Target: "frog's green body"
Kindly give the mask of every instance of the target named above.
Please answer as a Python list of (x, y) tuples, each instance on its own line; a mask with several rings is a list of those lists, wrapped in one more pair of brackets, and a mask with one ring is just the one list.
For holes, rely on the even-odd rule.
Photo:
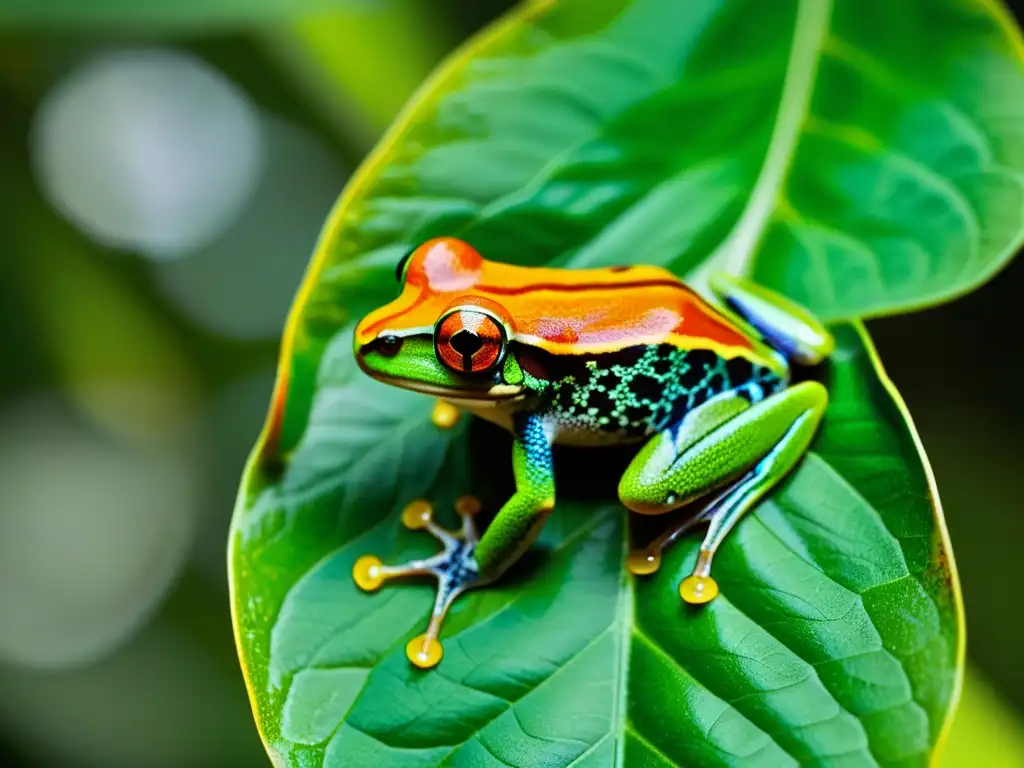
[(388, 577), (413, 573), (434, 573), (440, 585), (429, 631), (409, 643), (409, 659), (425, 668), (440, 661), (439, 627), (449, 605), (463, 590), (493, 581), (530, 546), (554, 505), (555, 488), (550, 446), (556, 442), (585, 445), (646, 441), (620, 481), (619, 496), (628, 509), (645, 514), (663, 513), (699, 499), (708, 500), (699, 513), (629, 558), (630, 571), (639, 574), (656, 571), (664, 547), (697, 522), (710, 524), (692, 575), (683, 580), (679, 592), (690, 603), (705, 603), (718, 593), (710, 572), (713, 554), (740, 517), (784, 477), (808, 449), (827, 404), (826, 389), (814, 381), (790, 384), (790, 363), (815, 364), (831, 351), (833, 341), (822, 325), (798, 306), (747, 281), (717, 275), (711, 286), (726, 308), (717, 310), (664, 270), (648, 267), (580, 271), (520, 268), (486, 261), (463, 242), (448, 238), (428, 242), (412, 253), (400, 275), (405, 287), (397, 300), (364, 318), (356, 332), (356, 356), (364, 370), (380, 380), (442, 397), (514, 432), (513, 467), (517, 489), (479, 540), (467, 514), (462, 538), (436, 527), (424, 502), (411, 504), (402, 519), (412, 527), (427, 527), (445, 546), (433, 559), (389, 567), (370, 555), (357, 562), (354, 575), (361, 587), (374, 590)]

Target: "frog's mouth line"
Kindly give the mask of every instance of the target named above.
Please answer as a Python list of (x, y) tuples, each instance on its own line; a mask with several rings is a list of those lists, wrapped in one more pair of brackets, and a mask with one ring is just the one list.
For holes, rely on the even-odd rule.
[(523, 388), (513, 388), (503, 385), (499, 394), (492, 394), (492, 390), (460, 390), (426, 384), (399, 379), (382, 378), (378, 380), (400, 387), (453, 402), (463, 402), (485, 407), (492, 406), (521, 397)]
[(437, 397), (446, 401), (470, 403), (482, 407), (493, 406), (523, 397), (523, 388), (509, 385), (496, 385), (489, 389), (457, 389), (425, 383), (399, 377), (382, 376), (375, 371), (371, 377), (386, 384), (423, 394)]

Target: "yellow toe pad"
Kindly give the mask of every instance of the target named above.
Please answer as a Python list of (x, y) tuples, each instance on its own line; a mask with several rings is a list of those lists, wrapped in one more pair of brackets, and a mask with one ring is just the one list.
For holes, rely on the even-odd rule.
[(435, 404), (432, 413), (431, 419), (435, 426), (444, 429), (449, 429), (454, 427), (459, 421), (461, 414), (460, 410), (452, 404), (442, 400), (438, 400)]
[(482, 505), (480, 501), (477, 497), (470, 495), (463, 495), (456, 500), (455, 505), (455, 512), (460, 515), (471, 516), (478, 514), (482, 510)]
[(710, 576), (691, 575), (682, 581), (679, 588), (680, 595), (684, 601), (690, 604), (704, 604), (709, 602), (717, 596), (719, 591), (716, 581)]
[(377, 589), (382, 585), (384, 578), (381, 571), (382, 563), (380, 559), (372, 555), (368, 555), (359, 558), (354, 564), (352, 574), (355, 582), (359, 588), (365, 591), (373, 591)]
[(413, 501), (406, 505), (403, 510), (401, 518), (403, 525), (412, 530), (418, 530), (424, 528), (431, 519), (433, 511), (431, 504), (427, 500), (420, 499)]
[(659, 570), (661, 563), (661, 554), (659, 550), (649, 548), (641, 550), (634, 550), (627, 556), (626, 563), (627, 570), (634, 575), (649, 575)]
[(434, 638), (429, 638), (424, 634), (411, 639), (406, 647), (406, 653), (409, 660), (419, 668), (426, 669), (434, 667), (442, 660), (443, 650), (439, 641)]

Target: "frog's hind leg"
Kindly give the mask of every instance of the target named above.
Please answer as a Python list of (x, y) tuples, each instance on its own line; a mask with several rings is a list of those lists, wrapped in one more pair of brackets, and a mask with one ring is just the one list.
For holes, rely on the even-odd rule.
[[(827, 405), (827, 390), (817, 382), (807, 381), (784, 390), (757, 403), (736, 403), (733, 398), (723, 398), (714, 410), (679, 426), (686, 437), (669, 459), (669, 444), (678, 442), (669, 430), (651, 439), (624, 474), (618, 493), (624, 504), (635, 511), (648, 514), (666, 512), (705, 496), (712, 499), (696, 516), (662, 535), (648, 548), (632, 555), (626, 565), (635, 573), (650, 573), (657, 569), (662, 549), (701, 521), (710, 524), (693, 571), (680, 585), (680, 594), (688, 603), (704, 603), (714, 598), (719, 590), (710, 573), (714, 554), (740, 518), (785, 477), (807, 451)], [(700, 415), (700, 409), (687, 418)]]
[(741, 517), (752, 508), (792, 470), (809, 448), (823, 411), (809, 409), (800, 415), (770, 452), (732, 486), (717, 496), (702, 512), (701, 517), (709, 523), (693, 572), (680, 583), (679, 592), (684, 601), (691, 604), (707, 603), (718, 594), (718, 586), (710, 574), (714, 555)]
[(353, 577), (357, 585), (365, 591), (374, 591), (382, 586), (385, 581), (415, 575), (433, 575), (438, 580), (438, 587), (427, 631), (411, 640), (406, 647), (407, 657), (420, 668), (434, 667), (440, 660), (443, 651), (438, 639), (442, 622), (449, 608), (458, 596), (472, 586), (481, 586), (473, 553), (479, 538), (474, 519), (481, 507), (478, 500), (471, 496), (463, 496), (456, 501), (455, 509), (462, 519), (462, 529), (459, 535), (440, 527), (433, 519), (433, 510), (429, 502), (422, 500), (413, 501), (404, 508), (401, 519), (406, 527), (413, 530), (425, 530), (437, 539), (443, 547), (442, 551), (431, 557), (398, 565), (384, 565), (376, 556), (368, 555), (358, 559), (353, 568)]
[[(749, 400), (731, 391), (714, 398), (688, 414), (683, 420), (668, 427), (649, 440), (636, 456), (623, 476), (619, 488), (620, 499), (631, 510), (648, 515), (666, 513), (688, 504), (711, 488), (706, 488), (686, 497), (680, 497), (670, 485), (677, 468), (679, 458), (702, 439), (732, 419), (750, 408)], [(660, 569), (662, 552), (683, 535), (706, 521), (703, 511), (696, 511), (668, 529), (644, 548), (633, 550), (627, 558), (627, 567), (634, 575), (648, 575)]]

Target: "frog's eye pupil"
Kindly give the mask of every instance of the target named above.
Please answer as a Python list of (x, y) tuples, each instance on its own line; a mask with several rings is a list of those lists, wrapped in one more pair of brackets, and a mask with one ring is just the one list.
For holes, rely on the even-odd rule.
[(397, 282), (401, 283), (403, 279), (403, 274), (406, 266), (415, 249), (413, 249), (406, 253), (399, 261), (396, 266), (395, 274)]
[(484, 343), (477, 334), (471, 331), (463, 329), (456, 333), (451, 339), (450, 344), (453, 349), (464, 356), (472, 356), (482, 347)]
[(460, 309), (443, 316), (435, 328), (435, 351), (440, 362), (456, 372), (466, 374), (478, 374), (487, 372), (499, 364), (504, 354), (506, 342), (505, 330), (501, 324), (487, 313), (470, 309)]

